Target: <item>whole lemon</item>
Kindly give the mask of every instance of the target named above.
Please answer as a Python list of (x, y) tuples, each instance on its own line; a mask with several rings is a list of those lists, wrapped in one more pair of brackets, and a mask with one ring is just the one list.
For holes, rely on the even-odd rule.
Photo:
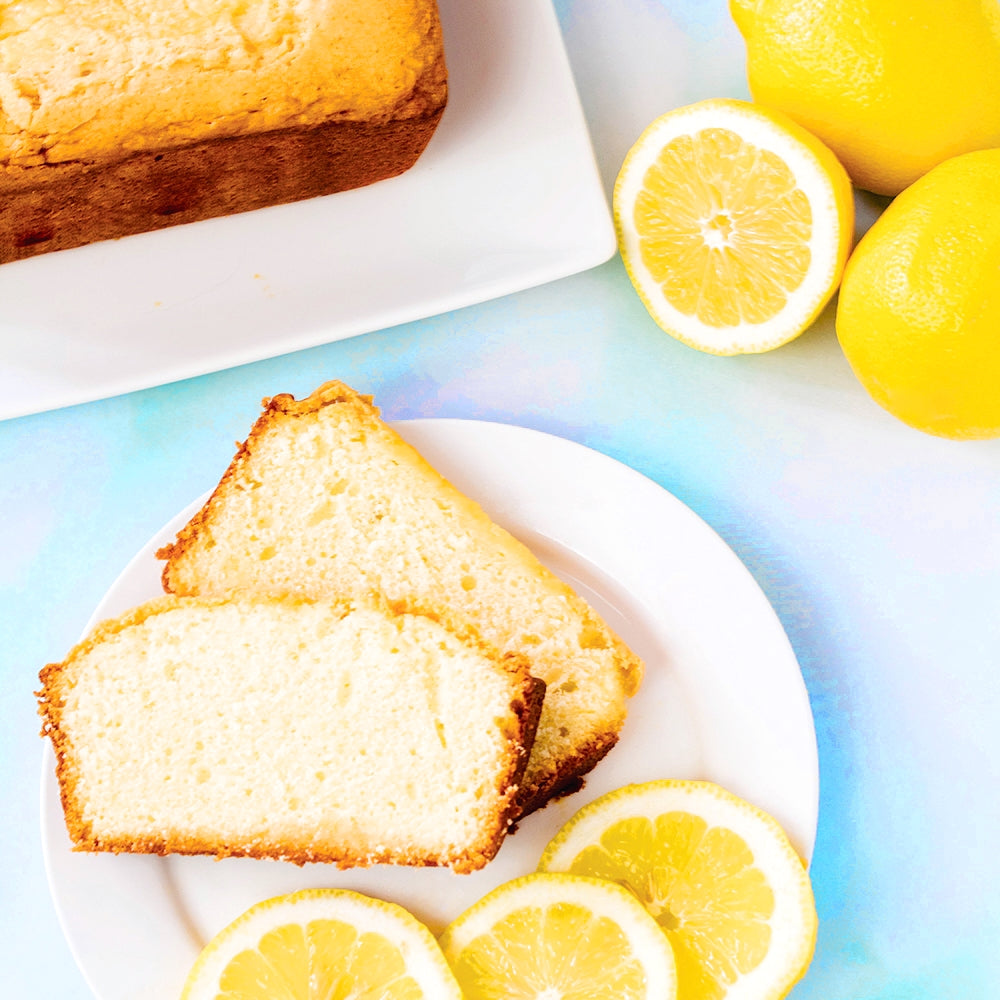
[(857, 186), (879, 194), (895, 195), (942, 160), (970, 151), (1000, 146), (1000, 0), (730, 0), (731, 12), (746, 42), (748, 83), (755, 101), (781, 110), (824, 141), (836, 153)]
[(849, 363), (876, 402), (913, 427), (949, 438), (983, 438), (1000, 436), (1000, 149), (968, 153), (938, 165), (896, 198), (861, 240), (850, 259), (842, 282), (836, 320), (837, 334)]

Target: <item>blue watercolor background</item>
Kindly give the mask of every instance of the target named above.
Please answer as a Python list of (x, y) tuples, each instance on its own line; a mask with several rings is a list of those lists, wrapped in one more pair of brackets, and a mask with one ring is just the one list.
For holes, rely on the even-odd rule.
[[(539, 428), (586, 444), (629, 464), (671, 491), (718, 531), (751, 570), (779, 614), (801, 664), (815, 716), (821, 767), (820, 819), (812, 872), (821, 921), (816, 959), (794, 1000), (990, 1000), (998, 995), (1000, 963), (1000, 442), (961, 444), (929, 438), (899, 424), (868, 400), (839, 353), (830, 309), (806, 336), (769, 356), (723, 359), (701, 355), (665, 337), (648, 318), (617, 258), (592, 271), (487, 303), (369, 335), (156, 389), (0, 424), (0, 816), (5, 834), (0, 864), (0, 996), (81, 1000), (89, 995), (61, 935), (46, 887), (38, 825), (40, 743), (32, 693), (40, 666), (65, 654), (109, 584), (156, 529), (214, 482), (266, 397), (283, 390), (301, 395), (332, 376), (375, 394), (387, 417), (442, 416), (485, 418)], [(740, 42), (722, 2), (560, 0), (556, 5), (606, 185), (641, 127), (664, 110), (706, 96), (745, 96)]]

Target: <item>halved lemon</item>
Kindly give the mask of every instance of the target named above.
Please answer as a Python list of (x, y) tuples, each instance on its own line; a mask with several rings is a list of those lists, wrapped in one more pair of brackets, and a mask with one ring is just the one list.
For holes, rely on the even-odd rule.
[(676, 962), (679, 1000), (775, 1000), (784, 996), (806, 971), (815, 947), (817, 918), (808, 871), (777, 822), (767, 814), (716, 785), (706, 782), (665, 780), (627, 786), (598, 799), (573, 816), (544, 851), (539, 868), (547, 872), (566, 872), (605, 879), (626, 886), (643, 902), (671, 942)]
[(531, 874), (497, 887), (448, 926), (439, 941), (468, 1000), (673, 1000), (677, 984), (670, 944), (635, 896), (616, 885), (596, 879), (566, 875)]
[(266, 900), (250, 908), (209, 942), (193, 966), (180, 1000), (330, 1000), (341, 997), (362, 1000), (460, 1000), (463, 996), (431, 932), (402, 907), (346, 890), (323, 889), (302, 891)]
[(666, 113), (651, 124), (628, 153), (615, 184), (613, 203), (619, 246), (629, 277), (653, 318), (664, 330), (690, 346), (709, 353), (727, 355), (768, 351), (798, 336), (814, 321), (838, 287), (852, 242), (854, 208), (850, 179), (841, 164), (822, 142), (781, 113), (736, 100), (720, 99), (701, 102)]

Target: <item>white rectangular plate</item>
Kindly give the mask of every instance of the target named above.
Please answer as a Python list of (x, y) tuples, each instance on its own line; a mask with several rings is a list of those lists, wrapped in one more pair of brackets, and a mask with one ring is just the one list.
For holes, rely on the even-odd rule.
[(472, 304), (584, 270), (608, 259), (615, 250), (614, 232), (555, 13), (549, 0), (440, 0), (450, 85), (449, 103), (438, 130), (416, 166), (399, 177), (353, 191), (50, 254), (0, 267), (0, 419), (102, 398), (322, 344)]

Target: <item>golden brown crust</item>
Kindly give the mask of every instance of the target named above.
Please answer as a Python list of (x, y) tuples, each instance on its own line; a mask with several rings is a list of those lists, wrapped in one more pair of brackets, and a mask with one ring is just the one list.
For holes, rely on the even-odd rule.
[(545, 776), (548, 780), (523, 787), (518, 795), (516, 815), (519, 819), (545, 806), (551, 801), (573, 793), (583, 787), (585, 775), (590, 772), (617, 743), (620, 735), (616, 732), (608, 732), (596, 737), (572, 756), (561, 761), (555, 772)]
[(467, 873), (480, 869), (495, 856), (514, 823), (522, 814), (520, 803), (520, 782), (527, 767), (544, 700), (545, 686), (543, 681), (525, 674), (526, 662), (515, 654), (502, 657), (509, 662), (509, 668), (521, 673), (523, 681), (521, 690), (510, 704), (517, 726), (508, 736), (518, 751), (511, 758), (509, 767), (498, 775), (495, 786), (504, 804), (499, 817), (500, 822), (495, 836), (483, 842), (450, 865), (458, 873)]
[(161, 577), (164, 590), (169, 594), (182, 591), (173, 574), (176, 561), (182, 559), (188, 547), (195, 543), (199, 535), (211, 521), (216, 507), (222, 503), (227, 493), (234, 488), (245, 468), (251, 460), (256, 442), (265, 435), (276, 418), (282, 414), (301, 416), (314, 412), (325, 406), (337, 404), (348, 406), (360, 420), (366, 421), (379, 418), (379, 410), (373, 404), (372, 397), (359, 394), (342, 382), (330, 380), (299, 402), (291, 394), (280, 394), (262, 401), (263, 411), (254, 424), (245, 441), (239, 445), (235, 455), (220, 481), (204, 505), (178, 533), (174, 542), (159, 549), (156, 553), (156, 559), (166, 560)]
[(56, 774), (67, 830), (74, 845), (85, 842), (91, 838), (90, 826), (83, 819), (77, 796), (78, 771), (68, 738), (61, 725), (67, 683), (65, 674), (71, 660), (49, 664), (40, 671), (41, 689), (36, 692), (39, 714), (42, 718), (41, 736), (50, 738), (56, 758)]
[(430, 140), (444, 108), (426, 116), (381, 124), (333, 122), (314, 128), (288, 129), (265, 134), (208, 141), (163, 153), (141, 153), (111, 166), (75, 163), (37, 168), (49, 172), (34, 184), (5, 194), (0, 216), (0, 264), (53, 251), (358, 188), (403, 173), (414, 164)]
[[(428, 856), (387, 846), (378, 851), (360, 852), (345, 844), (305, 847), (261, 839), (244, 842), (221, 842), (175, 832), (161, 837), (108, 838), (96, 835), (84, 816), (84, 808), (78, 794), (78, 771), (76, 751), (62, 724), (67, 692), (75, 684), (78, 660), (113, 635), (185, 604), (203, 607), (226, 604), (229, 598), (178, 597), (170, 594), (131, 609), (119, 617), (102, 621), (80, 642), (73, 647), (63, 662), (47, 664), (40, 672), (41, 689), (35, 692), (42, 723), (41, 735), (51, 740), (56, 759), (56, 773), (67, 830), (75, 851), (92, 852), (205, 855), (281, 860), (301, 865), (314, 862), (329, 863), (341, 868), (366, 867), (380, 863), (422, 867), (448, 866), (457, 873), (468, 873), (482, 868), (496, 855), (514, 819), (520, 814), (519, 784), (528, 762), (544, 700), (545, 683), (530, 675), (528, 660), (516, 654), (499, 655), (473, 632), (459, 638), (496, 662), (509, 676), (515, 692), (510, 705), (513, 723), (507, 735), (512, 749), (507, 766), (497, 777), (495, 785), (501, 805), (490, 830), (485, 831), (482, 842), (444, 856)], [(323, 602), (345, 615), (359, 603), (349, 600)], [(292, 595), (275, 599), (290, 604), (312, 604), (311, 600)], [(385, 601), (373, 594), (369, 603), (392, 613)]]
[[(496, 787), (504, 796), (506, 807), (504, 814), (504, 830), (523, 815), (522, 803), (523, 781), (541, 715), (546, 687), (544, 681), (529, 674), (527, 661), (515, 654), (506, 654), (502, 659), (517, 663), (524, 678), (524, 684), (519, 694), (510, 704), (518, 727), (509, 735), (512, 741), (519, 749), (507, 772), (498, 776)], [(502, 838), (502, 834), (495, 845), (498, 849)]]

